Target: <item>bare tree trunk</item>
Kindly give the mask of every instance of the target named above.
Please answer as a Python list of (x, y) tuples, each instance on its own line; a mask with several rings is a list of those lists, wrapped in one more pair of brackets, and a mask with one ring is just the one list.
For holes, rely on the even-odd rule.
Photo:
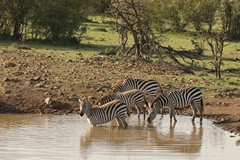
[(222, 58), (224, 46), (224, 36), (221, 32), (220, 34), (210, 35), (209, 34), (206, 38), (206, 40), (208, 44), (211, 49), (213, 58), (212, 60), (212, 64), (213, 64), (215, 70), (215, 74), (216, 78), (221, 78), (221, 72)]

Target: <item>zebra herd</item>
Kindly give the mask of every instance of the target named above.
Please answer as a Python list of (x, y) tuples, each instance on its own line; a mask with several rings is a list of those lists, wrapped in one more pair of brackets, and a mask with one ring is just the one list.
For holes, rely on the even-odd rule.
[(201, 90), (195, 87), (190, 87), (183, 89), (178, 90), (170, 91), (164, 94), (162, 89), (159, 83), (155, 80), (147, 79), (149, 80), (127, 78), (120, 84), (119, 84), (113, 88), (113, 93), (109, 95), (102, 97), (96, 101), (95, 105), (87, 98), (79, 99), (80, 105), (80, 116), (83, 116), (85, 113), (88, 120), (91, 125), (96, 126), (100, 124), (108, 123), (114, 119), (116, 119), (119, 126), (127, 127), (128, 125), (126, 121), (127, 116), (130, 116), (130, 109), (136, 107), (138, 115), (138, 119), (140, 119), (140, 110), (144, 111), (143, 112), (143, 119), (145, 120), (146, 109), (148, 111), (149, 115), (146, 121), (150, 123), (155, 119), (157, 115), (163, 107), (167, 106), (169, 109), (170, 115), (170, 119), (171, 123), (173, 117), (175, 122), (177, 122), (175, 115), (175, 109), (184, 107), (191, 106), (193, 111), (192, 122), (194, 122), (198, 110), (200, 114), (200, 123), (202, 122), (203, 106), (203, 101), (202, 94)]

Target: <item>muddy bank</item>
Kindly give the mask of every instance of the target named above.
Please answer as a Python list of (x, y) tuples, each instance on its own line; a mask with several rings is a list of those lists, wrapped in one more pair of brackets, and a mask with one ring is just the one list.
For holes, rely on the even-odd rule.
[[(49, 103), (43, 102), (33, 103), (33, 100), (31, 104), (32, 105), (25, 105), (20, 103), (16, 104), (13, 103), (14, 101), (13, 102), (8, 104), (0, 103), (0, 113), (14, 113), (19, 114), (17, 113), (40, 114), (54, 114), (58, 115), (69, 114), (79, 114), (79, 105), (76, 98), (72, 100), (67, 100), (66, 98), (62, 98), (57, 101), (51, 99)], [(228, 99), (224, 100), (222, 99), (220, 100), (225, 101), (224, 106), (218, 106), (213, 102), (219, 102), (219, 99), (213, 98), (205, 102), (204, 109), (204, 118), (213, 120), (213, 124), (214, 124), (223, 128), (223, 129), (228, 131), (237, 135), (240, 135), (240, 105), (238, 104), (238, 100), (231, 100), (231, 102), (227, 103)], [(192, 110), (189, 108), (181, 111), (179, 114), (192, 116)], [(196, 122), (200, 121), (198, 120), (200, 119), (196, 118)], [(168, 113), (167, 109), (165, 112)], [(204, 122), (203, 120), (203, 124), (204, 126)]]

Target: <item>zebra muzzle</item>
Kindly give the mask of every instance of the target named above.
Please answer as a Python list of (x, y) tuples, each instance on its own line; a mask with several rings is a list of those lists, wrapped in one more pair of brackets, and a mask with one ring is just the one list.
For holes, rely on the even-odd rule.
[(82, 112), (80, 112), (80, 116), (83, 116), (85, 114)]
[(149, 123), (151, 123), (151, 121), (149, 117), (147, 119), (148, 124)]

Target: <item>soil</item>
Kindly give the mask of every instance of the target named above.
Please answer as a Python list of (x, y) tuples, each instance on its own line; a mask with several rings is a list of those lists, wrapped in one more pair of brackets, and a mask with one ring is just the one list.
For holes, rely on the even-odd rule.
[[(42, 54), (30, 49), (26, 50), (20, 49), (14, 50), (0, 50), (0, 113), (20, 113), (55, 114), (78, 114), (79, 110), (78, 97), (91, 96), (93, 100), (112, 91), (110, 87), (128, 75), (135, 73), (139, 73), (138, 77), (144, 77), (144, 74), (152, 75), (169, 74), (179, 76), (182, 72), (173, 67), (165, 67), (157, 65), (145, 63), (139, 63), (133, 60), (122, 60), (115, 58), (103, 57), (83, 58), (81, 54), (75, 59), (66, 59), (67, 56), (63, 54), (61, 55)], [(220, 126), (227, 130), (236, 134), (240, 134), (240, 93), (238, 89), (233, 92), (239, 96), (231, 97), (224, 97), (214, 98), (214, 96), (208, 98), (204, 97), (204, 117), (214, 120), (215, 124)], [(191, 109), (187, 109), (181, 114), (191, 114)], [(164, 85), (163, 88), (167, 89), (171, 88), (171, 85)]]

